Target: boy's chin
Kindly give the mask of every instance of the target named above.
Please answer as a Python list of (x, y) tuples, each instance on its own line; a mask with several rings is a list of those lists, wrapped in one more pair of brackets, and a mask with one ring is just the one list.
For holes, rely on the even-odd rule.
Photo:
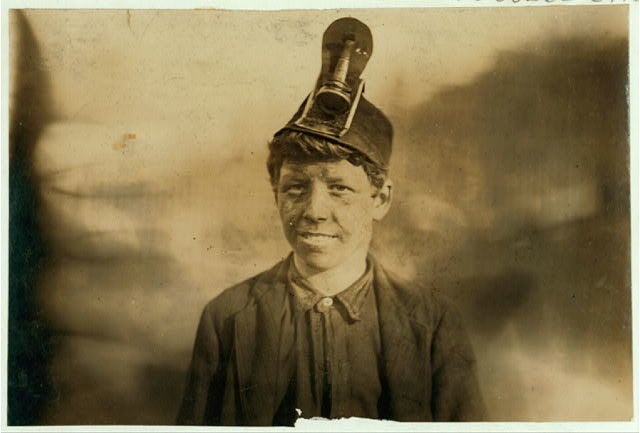
[(338, 257), (334, 254), (330, 254), (326, 253), (322, 254), (313, 253), (309, 254), (310, 253), (300, 254), (296, 253), (298, 263), (304, 266), (309, 270), (320, 272), (326, 271), (336, 267), (342, 262), (336, 258)]

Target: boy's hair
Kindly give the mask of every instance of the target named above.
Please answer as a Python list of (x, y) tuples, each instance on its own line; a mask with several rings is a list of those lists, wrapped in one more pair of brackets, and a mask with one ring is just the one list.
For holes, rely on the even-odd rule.
[(296, 162), (333, 161), (346, 160), (355, 166), (361, 166), (365, 172), (372, 186), (379, 190), (383, 185), (386, 179), (387, 171), (372, 162), (361, 152), (339, 145), (326, 139), (296, 131), (286, 131), (269, 142), (269, 155), (267, 161), (267, 169), (270, 176), (270, 180), (273, 190), (277, 185), (282, 165), (285, 160)]

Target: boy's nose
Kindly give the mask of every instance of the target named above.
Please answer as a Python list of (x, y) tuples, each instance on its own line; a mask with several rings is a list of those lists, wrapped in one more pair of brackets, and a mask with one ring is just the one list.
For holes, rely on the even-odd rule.
[(330, 198), (327, 190), (319, 185), (313, 185), (310, 190), (304, 205), (305, 206), (303, 214), (303, 218), (315, 222), (327, 220), (329, 218), (330, 208)]

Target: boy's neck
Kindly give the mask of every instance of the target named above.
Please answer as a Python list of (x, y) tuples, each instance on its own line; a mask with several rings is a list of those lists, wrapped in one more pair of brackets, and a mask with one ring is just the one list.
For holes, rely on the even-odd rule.
[(333, 296), (345, 290), (360, 278), (365, 273), (367, 265), (366, 260), (368, 250), (366, 249), (352, 255), (350, 259), (332, 268), (325, 270), (317, 270), (309, 267), (294, 254), (293, 261), (297, 271), (309, 287), (323, 296)]

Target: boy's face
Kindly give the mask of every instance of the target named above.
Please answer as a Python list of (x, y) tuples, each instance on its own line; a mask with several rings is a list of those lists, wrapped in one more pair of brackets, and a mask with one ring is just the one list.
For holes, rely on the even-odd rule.
[(344, 262), (356, 252), (368, 249), (372, 234), (373, 221), (383, 218), (388, 208), (390, 187), (383, 187), (380, 193), (372, 186), (363, 168), (353, 165), (345, 160), (326, 162), (293, 162), (285, 160), (282, 165), (276, 193), (276, 199), (285, 235), (297, 257), (303, 261), (307, 267), (322, 272)]

